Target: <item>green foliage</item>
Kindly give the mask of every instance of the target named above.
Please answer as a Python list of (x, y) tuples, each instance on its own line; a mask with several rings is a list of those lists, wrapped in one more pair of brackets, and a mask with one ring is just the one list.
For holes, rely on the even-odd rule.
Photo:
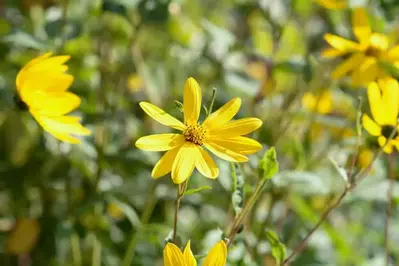
[(279, 165), (277, 159), (277, 155), (276, 151), (274, 147), (272, 147), (266, 151), (263, 157), (259, 162), (258, 168), (259, 176), (261, 179), (265, 181), (270, 179), (275, 175), (277, 174), (279, 169)]

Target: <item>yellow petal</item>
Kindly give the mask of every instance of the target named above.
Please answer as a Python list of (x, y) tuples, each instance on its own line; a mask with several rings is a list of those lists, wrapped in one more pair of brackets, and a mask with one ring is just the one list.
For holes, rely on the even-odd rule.
[(26, 104), (31, 108), (35, 109), (39, 113), (43, 115), (50, 116), (60, 116), (68, 113), (74, 110), (79, 106), (81, 102), (80, 98), (76, 95), (72, 93), (68, 92), (56, 92), (48, 93), (44, 91), (39, 90), (37, 91), (33, 91), (30, 93), (23, 93), (24, 97), (23, 99)]
[(384, 107), (384, 115), (387, 123), (391, 125), (396, 125), (397, 123), (398, 114), (399, 108), (399, 85), (397, 81), (395, 79), (391, 78), (387, 78), (383, 79), (377, 80), (380, 88), (382, 92), (382, 103)]
[(398, 61), (399, 59), (399, 45), (397, 45), (393, 47), (388, 51), (386, 56), (388, 60), (393, 61)]
[(355, 51), (359, 49), (359, 44), (355, 42), (348, 40), (345, 39), (339, 36), (327, 33), (327, 34), (324, 35), (324, 39), (334, 48), (337, 50), (345, 52), (351, 52)]
[(237, 113), (240, 108), (241, 104), (241, 99), (239, 98), (234, 98), (231, 100), (216, 111), (213, 113), (204, 121), (203, 126), (209, 130), (216, 129), (230, 121)]
[(245, 135), (250, 133), (261, 127), (262, 123), (263, 123), (260, 119), (256, 118), (242, 118), (244, 119), (240, 119), (231, 121), (224, 125), (211, 131), (212, 136), (217, 136), (221, 135), (226, 136), (232, 136)]
[(338, 65), (332, 74), (332, 76), (334, 79), (338, 79), (340, 78), (360, 65), (360, 64), (364, 59), (364, 55), (360, 53), (357, 53), (352, 55), (342, 63)]
[(164, 266), (186, 266), (183, 255), (182, 251), (176, 245), (172, 243), (169, 243), (165, 246), (163, 254)]
[(18, 73), (16, 80), (17, 89), (19, 90), (21, 87), (23, 80), (24, 76), (24, 72), (30, 67), (35, 64), (36, 64), (41, 61), (51, 56), (52, 54), (53, 53), (49, 52), (45, 54), (43, 54), (33, 59), (24, 66), (22, 70)]
[(151, 174), (154, 179), (161, 177), (167, 174), (172, 170), (172, 166), (178, 152), (180, 150), (180, 146), (177, 147), (172, 149), (166, 152), (160, 159), (154, 167)]
[(247, 162), (248, 158), (245, 156), (230, 150), (215, 143), (211, 141), (207, 141), (204, 145), (205, 147), (218, 157), (227, 161), (236, 162)]
[(328, 48), (324, 50), (323, 51), (321, 54), (322, 57), (327, 58), (335, 57), (343, 55), (347, 52), (345, 51), (339, 50), (332, 48)]
[(198, 153), (196, 163), (196, 167), (200, 173), (206, 177), (214, 179), (218, 176), (219, 172), (219, 170), (217, 166), (211, 156), (200, 146), (196, 146), (198, 151)]
[(227, 257), (227, 247), (224, 241), (222, 240), (221, 240), (212, 247), (207, 256), (203, 262), (202, 266), (224, 266), (226, 265)]
[(261, 149), (262, 145), (258, 142), (252, 139), (245, 137), (239, 136), (235, 136), (237, 137), (227, 137), (225, 138), (221, 137), (217, 138), (211, 137), (210, 140), (213, 143), (232, 151), (237, 153), (246, 155), (255, 153)]
[(137, 148), (144, 150), (151, 151), (167, 151), (182, 145), (185, 141), (184, 136), (180, 134), (168, 133), (164, 134), (157, 134), (145, 136), (138, 139), (135, 144)]
[(183, 253), (185, 264), (187, 266), (197, 266), (197, 263), (193, 254), (191, 250), (190, 244), (190, 240), (188, 241)]
[(378, 139), (378, 142), (380, 146), (383, 150), (384, 152), (389, 154), (392, 153), (393, 149), (392, 143), (391, 142), (393, 141), (391, 141), (387, 143), (386, 144), (387, 140), (384, 136), (380, 136)]
[(389, 43), (389, 39), (386, 35), (379, 33), (373, 33), (370, 37), (369, 42), (370, 46), (381, 51), (385, 51), (388, 49)]
[(371, 119), (368, 115), (364, 114), (362, 118), (363, 127), (372, 135), (375, 136), (380, 136), (381, 134), (381, 126), (380, 126)]
[(193, 171), (195, 166), (195, 163), (197, 159), (196, 157), (198, 153), (194, 144), (190, 142), (186, 142), (180, 149), (174, 161), (172, 168), (172, 181), (176, 184), (180, 184), (182, 183), (189, 178)]
[(34, 111), (30, 110), (30, 111), (33, 116), (37, 121), (43, 128), (45, 130), (51, 134), (59, 140), (75, 144), (80, 143), (79, 139), (72, 136), (70, 134), (76, 135), (80, 135), (84, 136), (92, 134), (91, 131), (80, 124), (80, 117), (70, 116), (48, 117)]
[(363, 8), (356, 8), (354, 11), (352, 18), (353, 31), (360, 43), (367, 43), (371, 34), (371, 30), (368, 19), (368, 16), (365, 9)]
[(202, 98), (202, 94), (200, 86), (194, 78), (190, 77), (185, 83), (184, 90), (184, 97), (183, 101), (184, 115), (185, 124), (188, 125), (196, 125), (200, 114)]
[(329, 9), (342, 9), (346, 7), (347, 5), (347, 1), (345, 0), (315, 0), (315, 2), (316, 2), (322, 6)]
[(373, 83), (370, 83), (367, 90), (368, 98), (370, 109), (374, 119), (379, 125), (383, 125), (386, 124), (386, 120), (384, 116), (383, 109), (384, 107), (382, 101), (381, 91), (376, 82), (371, 82)]
[(375, 79), (377, 78), (378, 70), (378, 66), (376, 58), (370, 57), (366, 57), (361, 64), (356, 67), (353, 71), (352, 76), (352, 85), (355, 87), (366, 85), (371, 82), (376, 80)]
[(143, 110), (151, 117), (155, 120), (162, 124), (167, 126), (173, 128), (180, 130), (184, 130), (185, 129), (185, 125), (181, 122), (167, 113), (163, 110), (158, 107), (147, 102), (141, 102), (140, 105)]

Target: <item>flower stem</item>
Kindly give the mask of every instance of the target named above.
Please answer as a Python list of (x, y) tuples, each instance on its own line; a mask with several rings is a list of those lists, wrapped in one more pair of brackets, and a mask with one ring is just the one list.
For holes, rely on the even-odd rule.
[(386, 265), (389, 266), (390, 258), (390, 243), (389, 239), (390, 229), (390, 222), (392, 214), (392, 198), (394, 181), (395, 177), (394, 168), (394, 158), (393, 154), (392, 154), (388, 156), (388, 165), (389, 183), (387, 193), (387, 202), (388, 204), (387, 209), (387, 213), (385, 223), (385, 228), (384, 235), (385, 233), (384, 243), (386, 255), (385, 257), (386, 261)]
[(177, 195), (175, 203), (175, 210), (174, 221), (173, 238), (173, 242), (176, 243), (177, 230), (178, 218), (180, 203), (181, 200), (184, 196), (184, 194), (187, 188), (187, 186), (188, 178), (187, 180), (183, 182), (184, 183), (178, 185), (177, 191)]
[(207, 116), (209, 116), (212, 112), (212, 111), (216, 97), (216, 95), (217, 89), (215, 88), (213, 88), (211, 100), (208, 110), (208, 112)]

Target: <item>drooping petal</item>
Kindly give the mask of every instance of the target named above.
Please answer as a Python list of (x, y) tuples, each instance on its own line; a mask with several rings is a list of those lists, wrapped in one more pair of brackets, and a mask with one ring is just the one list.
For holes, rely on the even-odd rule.
[(352, 55), (347, 59), (336, 67), (336, 68), (332, 74), (332, 76), (334, 79), (338, 79), (340, 78), (360, 65), (360, 64), (364, 59), (364, 55), (360, 53), (356, 53)]
[(345, 39), (339, 36), (327, 33), (327, 34), (324, 35), (324, 39), (334, 48), (340, 51), (348, 52), (352, 52), (358, 50), (359, 50), (359, 44), (355, 42)]
[(208, 117), (206, 119), (203, 124), (203, 126), (209, 130), (211, 130), (219, 127), (227, 123), (228, 122), (236, 115), (240, 108), (241, 104), (241, 99), (239, 98), (234, 98), (228, 102)]
[(214, 179), (218, 176), (219, 172), (219, 170), (216, 164), (210, 155), (200, 146), (196, 146), (198, 151), (198, 153), (196, 163), (196, 167), (200, 173), (206, 177)]
[(164, 266), (186, 266), (186, 263), (185, 265), (183, 254), (179, 247), (172, 243), (168, 243), (165, 247), (163, 253)]
[(354, 11), (352, 18), (353, 31), (360, 43), (367, 43), (372, 32), (369, 24), (368, 17), (368, 16), (365, 9), (363, 8), (356, 8)]
[(378, 136), (378, 142), (380, 146), (383, 150), (384, 152), (389, 154), (392, 153), (393, 150), (392, 141), (389, 141), (387, 144), (387, 140), (384, 136), (380, 136), (379, 138)]
[(191, 77), (187, 79), (187, 80), (184, 87), (184, 97), (183, 101), (184, 115), (185, 124), (188, 125), (196, 125), (200, 114), (202, 98), (202, 92), (200, 87), (196, 80)]
[(145, 136), (138, 139), (135, 144), (137, 148), (144, 150), (151, 151), (167, 151), (182, 145), (185, 141), (184, 136), (180, 134), (167, 133), (165, 134), (157, 134)]
[(195, 144), (194, 144), (190, 142), (186, 142), (180, 149), (178, 153), (177, 154), (172, 167), (172, 181), (176, 184), (180, 184), (182, 183), (189, 178), (193, 171), (195, 166), (196, 160), (197, 160), (196, 155), (198, 154), (196, 149)]
[(171, 172), (173, 163), (179, 150), (180, 150), (181, 146), (172, 149), (166, 152), (160, 159), (154, 167), (151, 174), (154, 179), (159, 178)]
[(374, 119), (379, 125), (383, 125), (386, 124), (386, 119), (385, 119), (383, 111), (384, 107), (382, 101), (381, 91), (376, 82), (371, 82), (373, 83), (370, 83), (367, 89), (368, 98), (370, 109)]
[(321, 54), (322, 57), (326, 58), (330, 58), (344, 55), (346, 52), (346, 51), (334, 49), (335, 48), (328, 48), (324, 50), (323, 50)]
[(380, 136), (381, 134), (381, 126), (380, 126), (371, 119), (368, 115), (364, 114), (362, 117), (362, 120), (363, 126), (371, 135), (376, 136)]
[(378, 70), (378, 64), (376, 58), (372, 57), (367, 57), (353, 70), (352, 75), (352, 85), (355, 87), (366, 85), (371, 82), (376, 80), (375, 79), (377, 78)]
[(202, 266), (224, 266), (226, 265), (227, 257), (227, 248), (226, 243), (222, 240), (221, 240), (212, 247), (207, 256), (203, 262)]
[(48, 117), (36, 112), (31, 110), (30, 112), (37, 121), (43, 128), (44, 130), (48, 132), (54, 136), (59, 140), (75, 144), (80, 143), (79, 139), (72, 136), (71, 134), (76, 135), (80, 135), (85, 136), (91, 134), (91, 131), (80, 124), (80, 117), (70, 116)]
[(181, 130), (181, 131), (185, 129), (185, 125), (181, 122), (172, 116), (170, 115), (160, 108), (150, 103), (146, 102), (140, 102), (140, 105), (143, 110), (151, 117), (155, 120), (162, 124), (175, 129)]
[(211, 141), (207, 141), (204, 145), (205, 147), (218, 157), (227, 161), (234, 162), (247, 162), (248, 158), (245, 156), (230, 150), (215, 143)]
[(190, 243), (190, 239), (187, 243), (183, 253), (185, 264), (187, 266), (197, 266), (197, 263), (195, 258), (191, 250)]
[(21, 96), (23, 100), (30, 108), (34, 108), (38, 112), (43, 115), (50, 116), (59, 116), (64, 115), (76, 109), (81, 103), (80, 98), (76, 95), (72, 93), (68, 92), (56, 92), (48, 93), (44, 91), (40, 90), (34, 91), (30, 91), (29, 93), (25, 93), (25, 90), (23, 90)]
[(262, 145), (258, 142), (252, 139), (245, 137), (240, 136), (236, 136), (234, 137), (230, 137), (222, 138), (224, 137), (216, 138), (210, 138), (211, 142), (227, 149), (237, 153), (246, 155), (255, 153), (261, 149)]
[(261, 127), (262, 123), (263, 123), (260, 119), (256, 118), (244, 118), (242, 119), (234, 120), (227, 123), (222, 126), (211, 131), (212, 136), (234, 136), (245, 135), (250, 133)]
[(399, 86), (398, 82), (394, 79), (389, 77), (389, 78), (380, 79), (378, 80), (378, 84), (382, 93), (382, 103), (384, 107), (384, 110), (383, 110), (385, 118), (387, 123), (391, 125), (396, 125), (397, 123), (399, 107)]

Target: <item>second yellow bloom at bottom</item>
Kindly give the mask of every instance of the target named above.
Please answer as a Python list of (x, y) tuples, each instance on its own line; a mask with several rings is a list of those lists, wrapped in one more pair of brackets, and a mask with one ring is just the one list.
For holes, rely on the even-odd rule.
[[(197, 266), (197, 262), (191, 250), (190, 245), (190, 241), (188, 241), (183, 253), (174, 243), (169, 243), (165, 246), (164, 251), (164, 266)], [(227, 258), (227, 247), (225, 242), (222, 240), (215, 244), (209, 252), (207, 256), (203, 261), (202, 266), (225, 266)]]

